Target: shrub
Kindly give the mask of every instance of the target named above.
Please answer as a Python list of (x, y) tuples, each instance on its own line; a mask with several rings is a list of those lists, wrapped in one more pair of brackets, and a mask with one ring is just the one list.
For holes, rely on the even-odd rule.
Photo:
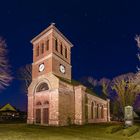
[(114, 133), (122, 129), (124, 127), (120, 125), (118, 126), (111, 126), (107, 128), (106, 133), (111, 133), (109, 134)]
[(137, 126), (133, 126), (129, 127), (125, 129), (124, 129), (122, 134), (124, 135), (122, 136), (131, 136), (137, 132), (139, 131), (139, 127)]
[(70, 117), (67, 118), (67, 123), (68, 125), (72, 125), (72, 122)]

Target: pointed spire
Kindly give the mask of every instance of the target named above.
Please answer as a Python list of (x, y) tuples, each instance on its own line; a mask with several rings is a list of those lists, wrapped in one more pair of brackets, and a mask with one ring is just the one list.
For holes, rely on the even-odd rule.
[(51, 26), (55, 26), (55, 23), (53, 22), (52, 21)]

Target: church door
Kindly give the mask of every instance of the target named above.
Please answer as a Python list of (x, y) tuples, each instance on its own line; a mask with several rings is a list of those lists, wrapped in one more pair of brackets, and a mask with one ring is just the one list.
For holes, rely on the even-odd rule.
[(43, 122), (44, 124), (48, 124), (49, 122), (49, 109), (48, 108), (44, 108), (43, 111)]
[(41, 123), (41, 109), (36, 109), (36, 123)]

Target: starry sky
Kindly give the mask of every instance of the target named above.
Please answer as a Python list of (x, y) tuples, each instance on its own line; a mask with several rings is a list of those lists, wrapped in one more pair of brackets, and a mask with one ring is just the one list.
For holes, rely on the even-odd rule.
[(22, 110), (26, 110), (27, 99), (27, 95), (22, 91), (21, 86), (21, 82), (16, 79), (18, 69), (26, 64), (32, 63), (32, 46), (30, 40), (51, 24), (49, 23), (55, 22), (57, 28), (75, 45), (72, 49), (72, 73), (74, 79), (79, 79), (85, 76), (91, 76), (98, 79), (103, 77), (112, 78), (118, 75), (130, 72), (135, 72), (137, 71), (136, 67), (139, 63), (136, 56), (137, 50), (136, 43), (134, 39), (135, 35), (140, 33), (140, 0), (58, 0), (12, 0), (0, 0), (0, 36), (5, 37), (8, 47), (9, 53), (8, 57), (10, 62), (11, 68), (12, 73), (15, 78), (7, 89), (1, 91), (0, 96), (0, 106), (1, 106), (7, 103), (10, 103), (18, 108)]

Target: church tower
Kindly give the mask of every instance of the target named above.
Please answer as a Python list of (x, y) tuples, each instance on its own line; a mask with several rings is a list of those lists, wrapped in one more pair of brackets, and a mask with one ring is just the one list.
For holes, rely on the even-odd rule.
[(31, 40), (31, 42), (33, 45), (33, 58), (32, 73), (33, 71), (32, 78), (33, 80), (43, 75), (48, 74), (53, 74), (60, 77), (70, 80), (71, 80), (71, 47), (73, 46), (63, 34), (56, 28), (54, 23), (52, 23), (47, 29), (42, 32), (37, 36)]
[[(62, 79), (71, 82), (71, 47), (73, 47), (72, 43), (56, 28), (54, 23), (53, 22), (50, 26), (30, 41), (33, 45), (33, 53), (32, 74), (32, 81), (28, 89), (28, 117), (27, 122), (30, 124), (34, 123), (37, 124), (55, 125), (59, 125), (62, 124), (64, 119), (60, 114), (64, 114), (62, 112), (69, 110), (69, 107), (65, 105), (63, 100), (65, 100), (68, 104), (73, 103), (74, 99), (73, 93), (71, 94), (72, 100), (68, 95), (65, 99), (65, 95), (67, 92), (66, 85), (62, 87), (61, 81)], [(65, 107), (65, 109), (62, 108)], [(61, 95), (64, 94), (63, 96)]]

